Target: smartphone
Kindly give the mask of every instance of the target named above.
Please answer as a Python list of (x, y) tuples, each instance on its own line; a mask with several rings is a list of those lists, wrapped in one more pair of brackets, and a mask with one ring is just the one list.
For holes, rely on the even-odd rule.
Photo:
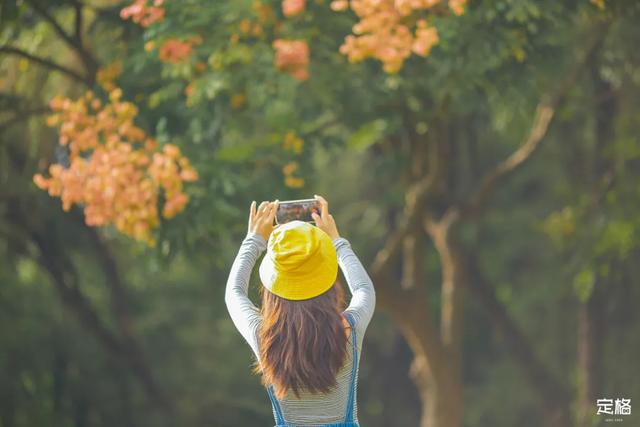
[(320, 214), (321, 207), (319, 201), (315, 199), (299, 199), (301, 200), (279, 201), (278, 208), (275, 219), (277, 224), (283, 224), (294, 220), (298, 220), (306, 222), (314, 222), (311, 213), (315, 211), (316, 213)]

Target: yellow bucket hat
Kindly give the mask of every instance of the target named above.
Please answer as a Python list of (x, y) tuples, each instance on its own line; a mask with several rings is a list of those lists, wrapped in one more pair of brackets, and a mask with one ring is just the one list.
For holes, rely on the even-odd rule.
[(306, 222), (295, 220), (278, 226), (271, 234), (267, 244), (267, 251), (259, 267), (259, 274), (263, 286), (276, 295), (289, 300), (302, 300), (312, 298), (329, 290), (336, 280), (338, 269), (337, 253), (330, 236), (318, 227)]

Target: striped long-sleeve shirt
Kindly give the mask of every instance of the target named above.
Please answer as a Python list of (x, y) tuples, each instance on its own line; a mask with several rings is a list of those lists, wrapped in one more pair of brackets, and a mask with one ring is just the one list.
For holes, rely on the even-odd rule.
[[(243, 241), (232, 266), (226, 287), (225, 298), (227, 307), (234, 324), (253, 350), (255, 356), (259, 361), (258, 333), (262, 318), (259, 310), (248, 297), (248, 289), (251, 273), (257, 260), (266, 248), (268, 242), (257, 233), (249, 233)], [(337, 375), (337, 386), (329, 394), (311, 394), (305, 390), (301, 391), (299, 400), (291, 391), (279, 402), (286, 422), (301, 425), (311, 425), (341, 422), (346, 412), (351, 372), (353, 366), (352, 353), (348, 350), (346, 363)], [(371, 280), (361, 263), (353, 251), (347, 239), (340, 237), (332, 240), (337, 252), (338, 262), (352, 295), (350, 302), (345, 311), (350, 313), (354, 317), (358, 351), (356, 355), (360, 356), (365, 332), (374, 312), (376, 301), (375, 291)], [(357, 423), (357, 403), (353, 416)]]

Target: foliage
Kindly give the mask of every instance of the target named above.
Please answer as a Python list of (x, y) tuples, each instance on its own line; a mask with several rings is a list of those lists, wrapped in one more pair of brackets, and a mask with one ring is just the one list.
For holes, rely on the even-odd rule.
[(69, 147), (69, 164), (67, 168), (57, 163), (49, 167), (50, 179), (38, 174), (34, 175), (34, 181), (39, 188), (48, 190), (49, 195), (61, 197), (65, 212), (74, 204), (83, 204), (87, 225), (100, 226), (112, 223), (122, 232), (135, 238), (153, 244), (152, 229), (158, 226), (158, 195), (161, 189), (165, 200), (162, 209), (162, 216), (169, 219), (183, 210), (189, 198), (183, 191), (183, 183), (197, 180), (197, 173), (175, 145), (165, 144), (160, 151), (156, 151), (156, 141), (147, 136), (143, 130), (133, 124), (133, 120), (139, 111), (133, 104), (121, 101), (122, 91), (115, 88), (109, 95), (109, 102), (103, 106), (101, 101), (90, 91), (74, 103), (68, 99), (54, 98), (50, 104), (54, 114), (49, 117), (48, 124), (52, 126), (60, 124), (60, 145)]
[[(84, 2), (79, 39), (75, 33), (77, 1), (3, 2), (0, 53), (0, 397), (0, 424), (33, 425), (56, 422), (60, 425), (256, 425), (273, 421), (266, 395), (249, 371), (250, 352), (229, 320), (221, 301), (227, 272), (245, 230), (249, 200), (302, 198), (314, 193), (326, 195), (341, 229), (368, 268), (389, 234), (399, 227), (420, 149), (426, 141), (447, 141), (446, 182), (431, 203), (435, 213), (448, 204), (464, 204), (487, 172), (517, 149), (530, 127), (539, 98), (565, 79), (575, 59), (593, 35), (602, 37), (562, 103), (538, 151), (494, 193), (484, 214), (459, 231), (464, 247), (476, 255), (498, 299), (550, 371), (577, 396), (577, 336), (579, 312), (595, 297), (604, 307), (600, 393), (638, 394), (640, 383), (628, 370), (638, 360), (638, 211), (638, 129), (640, 9), (636, 1), (475, 0), (468, 2), (374, 1), (92, 1)], [(535, 393), (480, 300), (468, 293), (464, 342), (465, 425), (538, 426), (546, 413)], [(380, 309), (366, 335), (359, 389), (359, 415), (362, 425), (419, 425), (421, 398), (410, 378), (411, 352), (393, 318)], [(431, 245), (420, 258), (425, 268), (426, 306), (440, 312), (441, 296), (435, 289), (443, 269)], [(133, 364), (103, 343), (105, 330), (126, 344), (128, 332), (146, 357)], [(176, 411), (169, 417), (134, 368), (146, 363)], [(108, 261), (111, 254), (126, 292), (129, 317), (124, 319)], [(61, 196), (68, 212), (33, 183)], [(61, 24), (66, 41), (40, 10)], [(81, 313), (90, 313), (105, 329), (97, 329)], [(609, 21), (605, 30), (594, 31), (594, 22)], [(129, 208), (114, 209), (107, 196)], [(399, 285), (401, 264), (391, 270)], [(41, 62), (7, 49), (18, 48)], [(130, 236), (156, 245), (138, 245)], [(401, 44), (390, 53), (388, 42)]]

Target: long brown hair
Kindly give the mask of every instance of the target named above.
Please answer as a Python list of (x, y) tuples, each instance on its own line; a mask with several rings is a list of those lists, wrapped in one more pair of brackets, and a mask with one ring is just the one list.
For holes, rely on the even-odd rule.
[(336, 375), (345, 362), (347, 354), (347, 338), (342, 313), (344, 302), (344, 289), (338, 279), (329, 290), (318, 296), (307, 300), (286, 300), (260, 287), (262, 298), (261, 310), (263, 321), (259, 331), (260, 350), (260, 359), (254, 368), (253, 373), (262, 373), (261, 383), (266, 386), (273, 385), (276, 397), (280, 399), (285, 397), (288, 389), (292, 389), (296, 396), (300, 397), (299, 391), (304, 388), (312, 393), (325, 393), (337, 385)]

